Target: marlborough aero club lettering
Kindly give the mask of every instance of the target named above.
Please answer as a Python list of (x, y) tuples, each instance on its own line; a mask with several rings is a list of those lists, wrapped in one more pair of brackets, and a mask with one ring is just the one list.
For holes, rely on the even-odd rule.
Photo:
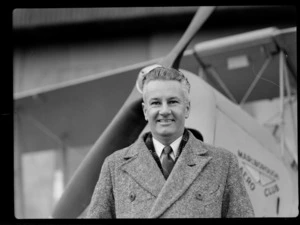
[[(279, 179), (279, 175), (273, 170), (269, 168), (257, 160), (246, 154), (245, 153), (238, 150), (238, 156), (245, 161), (242, 162), (243, 166), (240, 169), (242, 175), (245, 181), (246, 185), (248, 185), (251, 191), (254, 191), (256, 187), (256, 183), (264, 187), (264, 194), (267, 198), (268, 197), (278, 192), (279, 192), (279, 187), (275, 182)], [(269, 185), (274, 184), (271, 186)]]

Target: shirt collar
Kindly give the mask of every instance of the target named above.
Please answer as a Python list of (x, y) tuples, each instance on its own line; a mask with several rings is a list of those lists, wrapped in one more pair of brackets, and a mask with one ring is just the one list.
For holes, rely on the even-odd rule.
[[(173, 154), (171, 154), (171, 156), (174, 160), (178, 153), (179, 146), (181, 142), (183, 135), (182, 135), (169, 145), (171, 146), (173, 150)], [(152, 136), (152, 137), (154, 148), (159, 158), (161, 157), (162, 151), (165, 146), (166, 145), (164, 145), (157, 140)]]

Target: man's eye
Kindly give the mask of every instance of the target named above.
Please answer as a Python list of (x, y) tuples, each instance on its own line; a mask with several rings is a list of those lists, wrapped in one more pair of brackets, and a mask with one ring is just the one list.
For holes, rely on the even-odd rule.
[(173, 100), (168, 103), (173, 104), (175, 104), (179, 102), (177, 100)]
[(159, 102), (151, 102), (151, 105), (159, 105)]

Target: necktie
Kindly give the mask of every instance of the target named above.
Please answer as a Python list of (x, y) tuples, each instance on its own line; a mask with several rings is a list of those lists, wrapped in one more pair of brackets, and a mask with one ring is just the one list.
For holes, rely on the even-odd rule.
[(170, 146), (166, 146), (163, 150), (162, 155), (162, 163), (163, 173), (166, 179), (167, 179), (174, 165), (174, 161), (171, 157), (170, 155), (172, 151), (172, 148)]

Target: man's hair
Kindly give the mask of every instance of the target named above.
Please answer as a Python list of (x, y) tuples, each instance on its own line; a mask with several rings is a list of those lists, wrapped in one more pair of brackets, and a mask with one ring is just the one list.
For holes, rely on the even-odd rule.
[(182, 72), (173, 68), (157, 67), (153, 69), (143, 77), (142, 84), (142, 89), (144, 93), (144, 89), (145, 85), (151, 81), (156, 80), (172, 80), (180, 82), (182, 86), (184, 92), (185, 100), (189, 102), (190, 84), (189, 82)]

